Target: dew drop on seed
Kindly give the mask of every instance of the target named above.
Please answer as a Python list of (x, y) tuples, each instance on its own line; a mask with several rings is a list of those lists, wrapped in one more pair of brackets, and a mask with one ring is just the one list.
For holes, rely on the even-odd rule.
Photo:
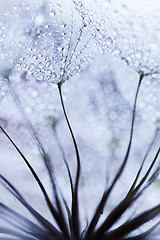
[(66, 24), (62, 24), (61, 27), (61, 28), (65, 28), (66, 26)]
[(52, 77), (51, 75), (48, 75), (44, 78), (48, 81), (50, 81)]
[(18, 67), (21, 67), (22, 66), (22, 62), (20, 60), (17, 64)]
[(53, 73), (52, 76), (54, 79), (58, 76), (57, 75), (56, 73)]
[(60, 46), (58, 47), (58, 51), (62, 52), (64, 49), (64, 47)]
[(48, 62), (47, 60), (46, 67), (47, 68), (49, 68), (51, 64), (51, 63), (50, 59)]
[(39, 68), (42, 69), (44, 68), (44, 65), (41, 61), (39, 64)]
[(61, 4), (57, 4), (57, 7), (60, 8), (61, 8)]
[(66, 58), (63, 58), (61, 61), (61, 63), (65, 63), (66, 62)]
[(34, 72), (35, 66), (32, 62), (28, 67), (28, 71), (32, 73)]
[(31, 56), (33, 57), (33, 59), (37, 60), (38, 58), (39, 57), (35, 55)]
[(38, 74), (37, 77), (37, 78), (38, 81), (42, 81), (43, 79), (43, 75), (42, 74)]
[(56, 15), (56, 12), (52, 10), (50, 13), (50, 14), (52, 17)]
[(47, 76), (48, 75), (52, 75), (52, 71), (49, 69), (47, 70), (46, 71)]
[(47, 23), (45, 26), (46, 29), (50, 28), (50, 27)]
[(41, 71), (41, 69), (40, 68), (36, 68), (35, 73), (37, 76)]
[(106, 42), (107, 46), (108, 46), (113, 43), (113, 40), (110, 38), (108, 38)]

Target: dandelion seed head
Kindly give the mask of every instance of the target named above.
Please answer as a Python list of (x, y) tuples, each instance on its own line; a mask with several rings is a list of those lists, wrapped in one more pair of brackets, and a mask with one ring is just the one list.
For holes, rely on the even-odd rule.
[[(58, 83), (67, 81), (71, 77), (83, 70), (88, 65), (98, 52), (98, 50), (96, 51), (98, 47), (95, 41), (90, 33), (88, 26), (84, 19), (75, 8), (74, 2), (70, 1), (65, 2), (61, 0), (62, 1), (49, 1), (49, 8), (47, 14), (49, 17), (47, 23), (35, 29), (32, 35), (32, 38), (27, 47), (25, 47), (24, 56), (22, 61), (22, 57), (18, 62), (18, 66), (34, 75), (37, 79), (39, 81), (47, 80), (51, 83)], [(48, 66), (48, 61), (50, 63)]]
[(81, 11), (88, 12), (89, 20), (96, 24), (92, 24), (91, 30), (93, 34), (97, 41), (101, 44), (103, 49), (111, 53), (115, 56), (120, 58), (133, 68), (139, 73), (148, 74), (160, 73), (160, 67), (159, 65), (160, 57), (159, 38), (160, 40), (159, 27), (159, 20), (160, 22), (159, 13), (160, 9), (158, 0), (156, 0), (153, 2), (149, 0), (145, 1), (139, 1), (135, 2), (123, 0), (123, 1), (114, 0), (110, 2), (102, 1), (96, 4), (96, 9), (90, 9), (84, 1), (80, 1), (83, 6), (77, 6), (78, 10)]

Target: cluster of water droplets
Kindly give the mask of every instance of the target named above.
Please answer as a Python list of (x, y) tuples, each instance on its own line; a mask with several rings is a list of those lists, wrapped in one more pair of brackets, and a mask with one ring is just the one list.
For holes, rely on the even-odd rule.
[(4, 95), (5, 97), (5, 92), (7, 92), (5, 85), (5, 83), (3, 83), (4, 79), (8, 79), (17, 62), (24, 47), (30, 38), (31, 36), (32, 25), (33, 27), (37, 21), (37, 18), (39, 14), (40, 10), (43, 5), (44, 4), (40, 1), (38, 5), (34, 8), (30, 6), (25, 4), (24, 2), (6, 10), (3, 14), (0, 15), (0, 70), (0, 100)]
[[(3, 15), (0, 16), (0, 36), (1, 34), (0, 43), (0, 61), (1, 75), (2, 75), (6, 74), (4, 73), (5, 69), (3, 68), (9, 69), (14, 63), (17, 56), (17, 50), (22, 47), (22, 44), (25, 37), (24, 34), (23, 30), (20, 25), (19, 20), (19, 16), (17, 13), (17, 9), (15, 6), (12, 12), (7, 12)], [(5, 66), (6, 64), (6, 68)]]
[(0, 36), (1, 34), (0, 43), (0, 68), (2, 69), (5, 64), (7, 69), (13, 66), (17, 60), (24, 46), (30, 37), (30, 32), (32, 27), (36, 20), (37, 15), (37, 11), (39, 11), (40, 5), (37, 5), (37, 10), (36, 8), (32, 9), (29, 5), (24, 5), (18, 4), (20, 5), (15, 6), (7, 11), (3, 14), (0, 15)]
[(104, 50), (104, 51), (108, 51), (124, 60), (129, 66), (133, 67), (136, 71), (140, 73), (149, 74), (160, 73), (160, 68), (159, 64), (160, 60), (160, 50), (159, 46), (160, 34), (159, 27), (160, 19), (159, 15), (160, 7), (158, 0), (152, 1), (149, 0), (145, 1), (136, 1), (134, 4), (132, 1), (122, 0), (123, 1), (114, 0), (109, 2), (101, 1), (101, 4), (97, 4), (96, 9), (91, 11), (86, 7), (85, 1), (81, 0), (79, 6), (79, 11), (88, 11), (88, 15), (93, 24), (91, 24), (91, 30), (98, 42), (100, 42)]
[(86, 67), (98, 52), (96, 42), (88, 30), (88, 24), (85, 20), (83, 16), (80, 15), (78, 11), (76, 11), (74, 3), (70, 0), (66, 1), (61, 0), (59, 1), (50, 1), (48, 11), (46, 12), (48, 20), (46, 23), (41, 26), (37, 27), (32, 35), (32, 39), (29, 43), (25, 50), (23, 55), (18, 62), (18, 66), (24, 70), (28, 71), (36, 77), (38, 81), (47, 80), (52, 83), (57, 83), (67, 81), (69, 78), (78, 73)]

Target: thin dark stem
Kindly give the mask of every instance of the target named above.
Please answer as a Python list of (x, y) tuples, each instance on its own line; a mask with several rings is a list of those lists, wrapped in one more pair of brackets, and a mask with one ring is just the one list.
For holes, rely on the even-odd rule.
[(129, 191), (128, 190), (128, 194), (134, 190), (139, 177), (142, 170), (145, 162), (150, 152), (153, 145), (154, 144), (158, 134), (158, 133), (157, 129), (152, 140), (145, 154), (141, 165), (139, 170), (133, 183)]
[[(96, 232), (96, 239), (101, 239), (101, 236), (107, 232), (109, 228), (111, 228), (115, 223), (130, 206), (141, 196), (144, 191), (150, 184), (150, 183), (142, 189), (140, 188), (142, 187), (150, 173), (153, 168), (153, 167), (156, 162), (160, 152), (160, 148), (159, 148), (152, 162), (145, 175), (139, 184), (133, 191), (129, 192), (125, 198), (120, 203), (110, 214), (105, 220), (101, 226), (100, 226)], [(139, 191), (140, 189), (142, 190), (140, 191)], [(132, 216), (133, 218), (133, 215)]]
[(157, 152), (151, 164), (146, 173), (138, 185), (133, 191), (133, 192), (137, 192), (145, 182), (153, 167), (156, 162), (157, 159), (160, 153), (160, 147), (159, 147)]
[(2, 127), (3, 126), (0, 126), (0, 130), (4, 133), (14, 147), (22, 158), (31, 172), (39, 186), (45, 198), (47, 205), (49, 209), (52, 214), (53, 217), (56, 221), (60, 229), (65, 232), (65, 230), (68, 238), (66, 239), (69, 239), (69, 235), (68, 230), (64, 224), (63, 220), (62, 222), (61, 213), (57, 211), (51, 202), (49, 197), (46, 191), (46, 190), (37, 174), (29, 162), (20, 150), (7, 133)]
[(90, 239), (91, 236), (98, 222), (104, 207), (108, 198), (116, 183), (122, 174), (127, 162), (131, 148), (133, 138), (134, 126), (135, 121), (136, 109), (138, 95), (143, 77), (145, 76), (141, 74), (139, 80), (138, 85), (136, 91), (134, 102), (133, 110), (132, 115), (132, 120), (131, 125), (130, 136), (128, 145), (126, 153), (123, 161), (122, 164), (119, 169), (115, 177), (114, 178), (112, 183), (108, 190), (105, 190), (101, 200), (99, 204), (88, 228), (87, 234), (86, 235), (86, 239)]
[(56, 186), (54, 178), (51, 169), (52, 171), (51, 166), (50, 159), (43, 146), (39, 139), (35, 130), (30, 119), (24, 110), (24, 109), (20, 101), (18, 96), (14, 90), (11, 84), (9, 79), (7, 79), (7, 82), (10, 89), (10, 92), (15, 102), (15, 103), (20, 111), (23, 117), (24, 118), (28, 128), (36, 144), (38, 149), (41, 156), (44, 161), (45, 165), (49, 175), (53, 190), (56, 195)]
[[(74, 191), (73, 182), (70, 170), (65, 154), (64, 150), (60, 142), (57, 132), (55, 127), (52, 127), (56, 142), (60, 151), (62, 155), (62, 157), (66, 167), (69, 179), (70, 187), (71, 189), (72, 199), (74, 199)], [(66, 201), (63, 196), (61, 192), (61, 194), (62, 198), (67, 212), (69, 225), (70, 225), (70, 229), (72, 229), (71, 217), (71, 213), (68, 206)]]
[(66, 166), (69, 178), (69, 179), (71, 190), (72, 196), (74, 192), (73, 183), (73, 182), (69, 166), (66, 158), (64, 150), (60, 142), (59, 138), (57, 134), (57, 132), (55, 128), (53, 128), (53, 130), (55, 138), (56, 141), (62, 155), (63, 160)]
[(50, 158), (46, 152), (42, 144), (39, 139), (30, 119), (24, 110), (24, 109), (20, 101), (11, 84), (9, 79), (7, 79), (7, 82), (10, 89), (10, 92), (17, 106), (21, 113), (24, 118), (28, 128), (36, 144), (40, 154), (43, 160), (49, 176), (53, 191), (55, 199), (56, 199), (56, 204), (59, 211), (59, 213), (61, 216), (61, 217), (65, 231), (69, 237), (69, 235), (68, 230), (66, 224), (62, 211), (61, 205), (60, 203), (60, 199), (58, 198), (56, 182), (54, 177), (53, 174), (52, 166)]
[(115, 183), (119, 178), (123, 171), (128, 159), (130, 153), (133, 137), (134, 125), (135, 121), (136, 109), (138, 94), (140, 89), (141, 83), (144, 76), (145, 75), (140, 75), (140, 76), (136, 92), (134, 103), (133, 111), (132, 116), (132, 120), (130, 133), (130, 137), (128, 146), (127, 151), (125, 157), (123, 161), (123, 163), (119, 170), (113, 183)]
[(80, 231), (79, 233), (80, 226), (79, 215), (78, 198), (78, 192), (80, 177), (81, 168), (80, 157), (78, 148), (73, 132), (67, 115), (64, 104), (61, 88), (62, 83), (59, 83), (58, 86), (58, 88), (60, 96), (61, 103), (65, 118), (71, 135), (73, 142), (76, 154), (77, 164), (76, 176), (74, 189), (74, 193), (72, 201), (72, 230), (71, 228), (72, 236), (73, 240), (75, 240), (79, 239)]

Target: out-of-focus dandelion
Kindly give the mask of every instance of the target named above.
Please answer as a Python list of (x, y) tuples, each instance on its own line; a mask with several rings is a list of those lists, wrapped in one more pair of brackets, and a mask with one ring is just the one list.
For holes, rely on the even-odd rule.
[(10, 7), (7, 11), (7, 8), (0, 16), (0, 72), (0, 95), (2, 98), (7, 90), (6, 84), (3, 81), (3, 79), (9, 79), (9, 77), (17, 62), (24, 47), (31, 37), (31, 30), (34, 25), (35, 27), (35, 24), (37, 20), (37, 18), (40, 14), (40, 10), (43, 6), (43, 2), (40, 1), (39, 4), (38, 3), (34, 9), (32, 5), (34, 4), (30, 5), (25, 2), (21, 3), (18, 0), (17, 4), (14, 4), (14, 7)]

